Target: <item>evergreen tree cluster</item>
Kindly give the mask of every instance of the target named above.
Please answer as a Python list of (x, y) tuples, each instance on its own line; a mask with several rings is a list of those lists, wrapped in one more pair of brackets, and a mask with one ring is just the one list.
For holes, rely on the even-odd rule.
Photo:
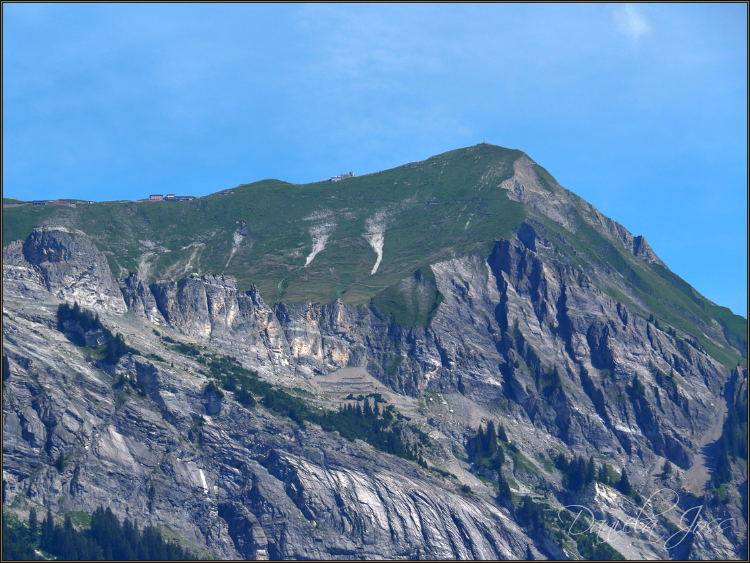
[(28, 529), (22, 524), (16, 520), (8, 520), (3, 513), (2, 522), (2, 558), (4, 561), (9, 560), (36, 560), (38, 558), (34, 550), (35, 544), (31, 539)]
[[(197, 361), (208, 368), (210, 377), (215, 378), (223, 389), (233, 393), (235, 400), (245, 407), (249, 408), (257, 404), (254, 395), (266, 395), (274, 388), (269, 384), (260, 380), (256, 371), (244, 368), (236, 359), (225, 356), (210, 354), (203, 355), (196, 349), (198, 353)], [(211, 381), (208, 386), (215, 384)]]
[(223, 398), (224, 394), (219, 388), (216, 384), (215, 381), (211, 380), (204, 389), (204, 393), (208, 395), (218, 395)]
[(649, 319), (657, 328), (665, 332), (674, 339), (679, 350), (685, 353), (684, 345), (687, 344), (691, 346), (695, 349), (706, 354), (705, 348), (699, 344), (697, 340), (692, 340), (689, 338), (681, 338), (673, 327), (669, 326), (664, 329), (658, 325), (658, 321), (653, 318), (652, 314)]
[[(350, 440), (360, 439), (380, 450), (407, 459), (416, 461), (423, 466), (427, 466), (420, 451), (420, 444), (425, 445), (430, 441), (425, 433), (415, 428), (410, 429), (420, 438), (417, 446), (410, 446), (402, 436), (404, 420), (408, 420), (391, 405), (382, 409), (378, 403), (385, 403), (385, 399), (378, 393), (354, 399), (364, 401), (364, 405), (348, 403), (336, 412), (314, 407), (304, 400), (259, 378), (257, 372), (245, 368), (234, 358), (212, 354), (203, 354), (196, 360), (207, 367), (211, 377), (215, 378), (219, 387), (234, 394), (235, 400), (249, 409), (259, 401), (267, 408), (302, 425), (306, 422), (318, 424), (326, 431), (338, 431), (341, 436)], [(373, 397), (372, 406), (367, 397)]]
[[(84, 333), (94, 330), (98, 330), (102, 332), (106, 338), (107, 342), (105, 350), (105, 360), (107, 363), (114, 364), (125, 354), (129, 352), (137, 354), (138, 351), (126, 345), (123, 337), (119, 332), (116, 336), (102, 324), (97, 314), (80, 307), (76, 301), (72, 307), (67, 303), (61, 303), (58, 308), (57, 315), (58, 324), (57, 327), (62, 333), (65, 329), (65, 322), (70, 321), (77, 323)], [(69, 332), (68, 336), (74, 344), (82, 347), (86, 345), (85, 341), (79, 333)]]
[(637, 500), (641, 499), (630, 484), (624, 467), (619, 477), (609, 464), (596, 465), (592, 454), (587, 461), (581, 454), (576, 458), (568, 459), (562, 452), (554, 459), (554, 465), (563, 475), (563, 481), (569, 490), (581, 490), (592, 482), (596, 481), (615, 488), (625, 495)]
[(542, 505), (538, 503), (534, 503), (530, 496), (524, 496), (521, 504), (515, 511), (516, 520), (522, 527), (530, 527), (536, 529), (542, 527), (545, 516)]
[(505, 454), (499, 442), (507, 442), (507, 436), (504, 427), (501, 425), (496, 429), (493, 421), (489, 421), (485, 429), (480, 425), (474, 438), (472, 446), (471, 459), (476, 466), (484, 466), (495, 471), (500, 477), (502, 464), (505, 462)]
[(107, 363), (114, 364), (124, 355), (129, 352), (134, 353), (138, 353), (137, 351), (127, 346), (122, 335), (118, 333), (114, 338), (109, 337), (105, 352), (105, 360)]
[(563, 481), (569, 490), (579, 490), (584, 488), (590, 483), (601, 478), (606, 479), (607, 472), (605, 467), (601, 466), (598, 472), (593, 456), (591, 456), (587, 462), (582, 454), (569, 460), (564, 454), (559, 453), (554, 462), (555, 467), (560, 470), (563, 475)]
[(177, 342), (170, 338), (166, 336), (162, 337), (166, 341), (171, 343), (174, 350), (184, 355), (193, 356), (197, 357), (201, 356), (201, 352), (197, 345), (191, 343), (187, 343)]
[[(94, 330), (100, 330), (107, 334), (112, 335), (101, 322), (97, 314), (91, 311), (81, 308), (76, 301), (72, 307), (67, 303), (61, 303), (58, 308), (57, 315), (58, 324), (57, 327), (60, 332), (64, 331), (64, 325), (66, 321), (71, 321), (77, 323), (85, 333)], [(82, 342), (81, 346), (86, 345)]]
[(46, 518), (39, 524), (35, 509), (31, 508), (28, 527), (16, 522), (9, 524), (3, 517), (3, 560), (38, 560), (36, 549), (60, 559), (67, 560), (191, 560), (195, 559), (194, 555), (173, 542), (167, 542), (156, 528), (148, 526), (139, 532), (136, 524), (126, 518), (122, 525), (110, 510), (99, 507), (91, 516), (91, 529), (81, 531), (76, 530), (69, 515), (65, 519), (63, 525), (54, 523), (52, 512), (48, 509)]
[(402, 425), (399, 419), (400, 413), (396, 413), (394, 407), (390, 405), (381, 410), (376, 400), (371, 407), (369, 400), (365, 398), (362, 408), (359, 403), (342, 405), (338, 412), (327, 411), (319, 417), (319, 423), (324, 430), (329, 431), (337, 430), (341, 436), (350, 440), (361, 439), (379, 450), (407, 459), (417, 461), (422, 467), (427, 467), (420, 450), (429, 440), (426, 434), (418, 429), (412, 428), (412, 432), (417, 434), (419, 441), (413, 446), (409, 445), (402, 437)]
[(92, 539), (99, 545), (105, 555), (104, 559), (109, 559), (110, 553), (113, 560), (195, 560), (195, 556), (175, 543), (165, 541), (158, 529), (151, 526), (146, 527), (140, 533), (135, 522), (131, 522), (127, 517), (121, 525), (119, 521), (109, 508), (105, 509), (99, 507), (92, 515), (90, 534)]
[(371, 393), (366, 396), (361, 394), (355, 397), (351, 392), (344, 400), (351, 400), (362, 401), (366, 398), (372, 397), (376, 403), (387, 403), (386, 399), (384, 399), (380, 393)]
[(606, 543), (599, 539), (597, 535), (588, 530), (588, 526), (581, 517), (573, 524), (573, 517), (566, 511), (551, 510), (546, 504), (539, 502), (534, 502), (530, 496), (524, 496), (522, 503), (515, 510), (516, 521), (530, 532), (532, 536), (539, 538), (546, 536), (551, 538), (559, 544), (572, 539), (576, 544), (577, 549), (582, 558), (588, 560), (622, 560), (625, 558), (619, 552)]
[(474, 438), (471, 443), (471, 449), (470, 458), (476, 468), (483, 466), (495, 471), (497, 475), (498, 487), (497, 501), (508, 501), (512, 499), (510, 487), (502, 473), (502, 466), (505, 462), (505, 454), (501, 443), (505, 444), (510, 451), (518, 451), (513, 444), (508, 443), (506, 431), (502, 425), (495, 427), (494, 421), (489, 421), (485, 429), (480, 425)]
[(500, 471), (498, 474), (498, 491), (497, 500), (499, 501), (512, 500), (512, 494), (508, 483), (506, 479)]

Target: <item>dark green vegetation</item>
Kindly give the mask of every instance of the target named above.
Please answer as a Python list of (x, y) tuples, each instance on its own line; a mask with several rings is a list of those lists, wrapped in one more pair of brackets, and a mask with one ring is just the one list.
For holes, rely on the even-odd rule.
[[(245, 407), (250, 408), (260, 402), (263, 406), (276, 413), (289, 418), (298, 424), (312, 423), (320, 425), (323, 430), (331, 432), (335, 431), (348, 440), (361, 439), (377, 449), (409, 460), (413, 460), (426, 467), (420, 451), (429, 441), (427, 434), (409, 425), (409, 431), (418, 439), (412, 444), (403, 438), (407, 419), (391, 405), (381, 409), (379, 403), (386, 402), (380, 394), (367, 395), (374, 398), (372, 406), (367, 397), (358, 398), (355, 406), (349, 403), (334, 411), (313, 406), (307, 401), (259, 379), (257, 372), (244, 368), (236, 359), (216, 354), (200, 354), (196, 347), (197, 361), (206, 366), (209, 377), (215, 378), (221, 388), (234, 394), (235, 400)], [(219, 391), (217, 387), (207, 391)], [(358, 401), (364, 401), (362, 406)]]
[[(211, 195), (188, 202), (108, 202), (74, 207), (21, 205), (3, 209), (3, 240), (26, 239), (34, 226), (47, 222), (64, 223), (96, 236), (96, 245), (106, 254), (114, 274), (120, 278), (137, 269), (146, 252), (149, 276), (144, 282), (170, 276), (176, 279), (193, 272), (235, 275), (242, 292), (255, 283), (267, 303), (303, 301), (329, 303), (340, 297), (346, 303), (370, 303), (401, 325), (427, 326), (441, 298), (429, 276), (430, 264), (471, 253), (488, 256), (495, 240), (512, 237), (513, 229), (527, 219), (543, 227), (556, 255), (591, 275), (600, 289), (644, 319), (650, 316), (680, 344), (704, 350), (726, 366), (747, 365), (747, 320), (707, 300), (663, 265), (643, 262), (598, 228), (587, 203), (563, 188), (540, 165), (531, 166), (542, 187), (573, 204), (565, 205), (569, 229), (509, 198), (499, 185), (514, 174), (513, 164), (524, 153), (485, 144), (453, 151), (392, 169), (336, 182), (295, 185), (268, 179), (234, 188), (234, 195)], [(370, 275), (377, 256), (364, 236), (375, 223), (384, 225), (383, 259), (375, 275)], [(305, 267), (313, 246), (311, 230), (320, 233), (324, 226), (328, 236), (325, 248)], [(422, 279), (409, 278), (419, 269)]]
[(599, 538), (596, 534), (590, 531), (590, 524), (586, 523), (585, 515), (575, 519), (566, 509), (555, 510), (551, 508), (544, 502), (535, 502), (530, 496), (524, 496), (519, 506), (515, 508), (515, 516), (518, 523), (526, 529), (528, 533), (538, 538), (545, 536), (550, 538), (557, 544), (562, 546), (568, 542), (573, 541), (580, 556), (587, 560), (624, 560), (623, 555)]
[(645, 396), (645, 387), (641, 381), (639, 380), (637, 376), (634, 376), (630, 390), (632, 397), (636, 398)]
[(67, 303), (60, 303), (57, 313), (58, 330), (65, 333), (74, 344), (80, 347), (86, 347), (85, 333), (98, 333), (105, 342), (97, 346), (95, 352), (102, 357), (108, 364), (115, 364), (124, 354), (129, 353), (139, 354), (138, 351), (126, 345), (123, 337), (119, 333), (115, 335), (103, 325), (96, 314), (88, 310), (82, 309), (76, 301), (72, 307)]
[[(498, 488), (497, 499), (501, 503), (512, 500), (510, 487), (502, 472), (502, 467), (506, 459), (502, 444), (507, 448), (516, 468), (523, 469), (536, 472), (536, 468), (523, 456), (515, 445), (508, 442), (505, 430), (502, 425), (495, 428), (494, 422), (489, 421), (486, 428), (479, 427), (474, 438), (470, 443), (470, 453), (469, 458), (472, 463), (471, 470), (486, 482), (496, 483)], [(497, 477), (497, 481), (483, 477), (481, 473), (487, 475), (486, 470), (490, 470)]]
[(366, 396), (360, 394), (356, 398), (350, 393), (344, 400), (351, 400), (362, 401), (370, 397), (374, 398), (375, 403), (387, 403), (387, 400), (383, 397), (381, 393), (371, 393)]
[(667, 460), (666, 460), (663, 466), (662, 471), (662, 476), (665, 477), (672, 474), (673, 469), (671, 463)]
[(499, 443), (498, 433), (505, 439), (501, 441), (508, 441), (504, 428), (500, 426), (500, 432), (496, 433), (494, 422), (489, 421), (485, 430), (481, 426), (477, 429), (477, 433), (473, 441), (470, 457), (476, 467), (483, 466), (500, 474), (502, 465), (505, 461), (505, 457), (503, 449)]
[(430, 268), (426, 267), (416, 271), (413, 276), (404, 279), (393, 286), (386, 288), (371, 299), (371, 305), (383, 314), (391, 315), (395, 324), (402, 326), (418, 326), (427, 329), (443, 298), (437, 288), (434, 274)]
[(569, 460), (564, 454), (560, 453), (555, 459), (554, 465), (563, 474), (563, 482), (568, 489), (574, 491), (581, 490), (594, 481), (614, 487), (623, 494), (632, 498), (638, 502), (642, 500), (640, 496), (630, 484), (624, 467), (620, 476), (609, 464), (602, 464), (597, 467), (593, 455), (586, 461), (582, 455)]
[[(3, 240), (25, 239), (35, 225), (48, 221), (72, 224), (86, 233), (96, 234), (98, 249), (113, 253), (107, 255), (114, 274), (120, 278), (135, 270), (146, 245), (155, 244), (153, 276), (146, 283), (165, 276), (170, 267), (172, 278), (186, 274), (189, 258), (194, 257), (191, 271), (219, 274), (223, 272), (237, 277), (241, 291), (257, 284), (266, 302), (311, 300), (328, 304), (339, 297), (350, 303), (366, 303), (381, 290), (391, 286), (428, 264), (473, 252), (488, 255), (494, 240), (510, 237), (513, 229), (525, 219), (523, 205), (510, 200), (497, 185), (513, 174), (512, 163), (523, 153), (489, 145), (480, 145), (435, 156), (425, 161), (343, 181), (295, 185), (269, 179), (235, 188), (232, 196), (211, 195), (188, 202), (107, 202), (70, 208), (66, 206), (21, 206), (4, 209)], [(363, 235), (367, 232), (366, 220), (380, 212), (385, 222), (383, 258), (376, 275), (370, 275), (377, 256)], [(303, 265), (312, 249), (311, 226), (325, 222), (334, 223), (326, 246), (305, 269)], [(227, 266), (240, 220), (247, 224), (247, 235)]]
[[(3, 560), (34, 560), (38, 559), (34, 550), (36, 542), (32, 541), (29, 529), (15, 518), (7, 518), (3, 513), (2, 528), (2, 556)], [(33, 537), (37, 537), (37, 532), (35, 529)]]
[[(38, 522), (36, 511), (32, 507), (28, 525), (23, 524), (14, 518), (7, 520), (3, 515), (3, 560), (32, 560), (56, 558), (66, 560), (190, 560), (195, 559), (192, 553), (171, 542), (165, 541), (159, 531), (153, 527), (147, 527), (140, 531), (135, 523), (126, 518), (122, 525), (110, 510), (99, 507), (90, 517), (90, 528), (79, 531), (75, 528), (70, 515), (65, 516), (64, 525), (54, 523), (52, 513), (48, 509), (47, 516), (42, 522)], [(36, 556), (37, 549), (41, 552), (43, 557)]]
[(731, 481), (731, 466), (730, 461), (735, 462), (741, 459), (746, 463), (748, 458), (748, 415), (747, 394), (739, 387), (728, 402), (728, 412), (723, 426), (722, 433), (719, 443), (717, 463), (712, 478), (715, 495), (726, 501), (726, 496), (722, 494), (722, 486)]

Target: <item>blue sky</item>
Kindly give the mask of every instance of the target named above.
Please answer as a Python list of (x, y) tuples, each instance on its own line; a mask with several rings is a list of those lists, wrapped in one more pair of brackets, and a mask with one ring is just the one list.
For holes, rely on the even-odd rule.
[(525, 151), (569, 189), (647, 240), (669, 267), (713, 301), (747, 317), (747, 4), (344, 5), (162, 4), (3, 4), (3, 196), (27, 199), (64, 197), (100, 200), (135, 199), (166, 192), (200, 195), (268, 177), (299, 183), (319, 180), (344, 171), (369, 173), (483, 141)]

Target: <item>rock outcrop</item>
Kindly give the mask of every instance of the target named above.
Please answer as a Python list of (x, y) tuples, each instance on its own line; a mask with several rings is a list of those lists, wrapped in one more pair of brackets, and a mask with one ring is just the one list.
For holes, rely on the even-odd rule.
[[(37, 227), (25, 242), (14, 241), (3, 249), (3, 347), (11, 368), (3, 392), (3, 491), (6, 504), (24, 501), (61, 512), (92, 511), (102, 504), (139, 522), (168, 526), (189, 546), (223, 559), (340, 558), (514, 559), (569, 556), (561, 545), (517, 524), (511, 513), (475, 475), (493, 479), (495, 472), (459, 461), (480, 424), (491, 420), (504, 425), (515, 450), (506, 470), (517, 495), (543, 495), (555, 506), (571, 499), (556, 471), (545, 461), (560, 452), (591, 456), (627, 470), (633, 485), (645, 491), (658, 486), (654, 470), (670, 459), (690, 499), (709, 498), (706, 471), (699, 471), (723, 423), (723, 394), (730, 398), (747, 387), (746, 369), (730, 372), (689, 336), (647, 321), (601, 289), (596, 280), (605, 273), (584, 271), (557, 250), (543, 224), (523, 223), (512, 239), (496, 241), (489, 255), (469, 255), (432, 264), (437, 308), (422, 325), (398, 324), (395, 313), (370, 305), (279, 303), (269, 308), (256, 287), (241, 293), (233, 276), (194, 275), (145, 285), (137, 274), (115, 281), (105, 258), (85, 234), (62, 227)], [(364, 369), (393, 393), (393, 404), (411, 405), (430, 438), (429, 469), (312, 425), (302, 427), (261, 407), (242, 407), (230, 392), (207, 384), (205, 357), (184, 352), (185, 344), (234, 357), (269, 380), (309, 394), (316, 376), (354, 365)], [(102, 343), (94, 333), (70, 337), (75, 327), (57, 327), (56, 309), (63, 299), (96, 310), (107, 327), (123, 335), (132, 351), (107, 367), (70, 341), (83, 341), (91, 348)], [(747, 528), (733, 489), (731, 506), (710, 505), (711, 517), (729, 514), (733, 520), (717, 542), (698, 532), (681, 557), (738, 557)], [(507, 190), (567, 228), (576, 228), (569, 201), (546, 196), (549, 187), (531, 182), (530, 163), (521, 164)], [(580, 496), (608, 521), (624, 521), (630, 516), (610, 489), (595, 483)], [(647, 243), (604, 217), (598, 225), (643, 261), (659, 263)], [(666, 556), (642, 538), (637, 550), (621, 544), (625, 556)], [(393, 286), (411, 295), (421, 287), (421, 273)]]
[[(155, 301), (165, 320), (181, 333), (212, 343), (261, 371), (307, 377), (348, 366), (363, 366), (396, 392), (417, 396), (428, 388), (462, 393), (476, 402), (491, 405), (511, 401), (522, 407), (528, 418), (571, 446), (637, 456), (644, 465), (663, 455), (687, 469), (692, 458), (689, 436), (705, 432), (710, 424), (714, 390), (726, 380), (725, 369), (705, 353), (664, 332), (629, 312), (625, 306), (599, 291), (587, 275), (561, 263), (543, 261), (533, 250), (501, 240), (486, 261), (477, 256), (432, 265), (443, 300), (429, 328), (399, 326), (372, 307), (351, 307), (338, 301), (328, 306), (310, 303), (280, 304), (271, 312), (255, 289), (240, 295), (231, 276), (193, 276), (179, 282), (165, 281), (153, 284)], [(636, 378), (646, 387), (643, 396), (633, 397), (630, 390)], [(558, 373), (559, 382), (550, 383), (551, 373)]]
[[(43, 338), (27, 332), (14, 316), (6, 329), (6, 344), (13, 370), (3, 396), (4, 416), (4, 488), (6, 502), (12, 503), (21, 492), (33, 502), (60, 511), (92, 511), (99, 505), (110, 506), (119, 517), (130, 516), (139, 522), (170, 526), (186, 542), (223, 558), (274, 559), (391, 558), (395, 557), (521, 559), (530, 540), (503, 510), (482, 499), (460, 495), (455, 486), (405, 460), (377, 452), (363, 443), (351, 443), (312, 427), (302, 429), (287, 421), (226, 401), (197, 434), (193, 433), (195, 417), (206, 413), (204, 382), (190, 372), (180, 376), (166, 365), (127, 355), (116, 364), (114, 379), (77, 357), (62, 359), (57, 348), (67, 346), (62, 339), (42, 347)], [(142, 386), (143, 395), (127, 395), (116, 383), (118, 376)], [(60, 456), (66, 460), (60, 469), (53, 464)], [(193, 436), (193, 444), (180, 436)]]
[[(663, 264), (648, 244), (643, 236), (634, 236), (621, 224), (605, 216), (584, 200), (559, 185), (558, 182), (525, 155), (514, 162), (514, 175), (498, 186), (508, 191), (508, 198), (524, 203), (542, 215), (551, 219), (572, 232), (576, 232), (578, 221), (583, 220), (610, 239), (617, 242), (625, 250), (631, 253), (645, 262)], [(577, 210), (576, 205), (584, 212), (581, 216)]]
[(70, 302), (77, 301), (81, 306), (108, 311), (118, 314), (124, 313), (127, 308), (117, 282), (112, 274), (105, 257), (85, 234), (66, 227), (51, 225), (44, 225), (35, 228), (25, 242), (16, 241), (3, 248), (3, 276), (5, 280), (16, 282), (29, 282), (44, 286), (51, 293), (60, 299)]

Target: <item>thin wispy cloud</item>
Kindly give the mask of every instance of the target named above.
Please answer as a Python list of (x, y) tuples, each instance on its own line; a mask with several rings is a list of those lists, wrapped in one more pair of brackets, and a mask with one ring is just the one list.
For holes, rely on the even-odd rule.
[(615, 8), (614, 14), (614, 18), (617, 29), (633, 41), (636, 42), (653, 32), (653, 27), (641, 10), (640, 7), (633, 4), (623, 4)]
[[(328, 177), (343, 170), (368, 171), (383, 169), (484, 140), (526, 151), (568, 187), (635, 232), (643, 235), (669, 267), (715, 301), (746, 311), (746, 256), (747, 146), (747, 4), (611, 4), (218, 4), (4, 3), (3, 8), (3, 185), (5, 197), (28, 199), (74, 198), (103, 200), (141, 197), (152, 189), (201, 195), (267, 177), (300, 183)], [(697, 260), (694, 241), (721, 232), (726, 244)], [(709, 190), (717, 209), (695, 203)], [(729, 282), (736, 297), (725, 298)]]

